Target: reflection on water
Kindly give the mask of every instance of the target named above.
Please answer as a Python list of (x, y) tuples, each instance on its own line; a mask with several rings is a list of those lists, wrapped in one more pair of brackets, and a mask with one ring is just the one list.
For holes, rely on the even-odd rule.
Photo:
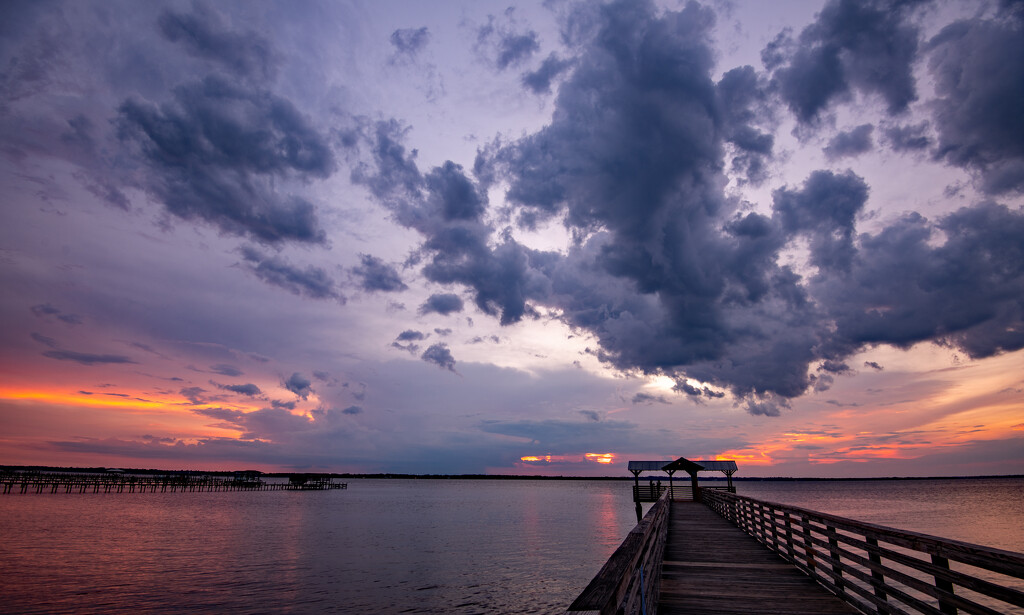
[[(11, 495), (0, 497), (0, 588), (5, 610), (28, 613), (89, 612), (134, 609), (156, 612), (204, 611), (271, 612), (560, 613), (593, 576), (635, 523), (630, 481), (545, 481), (353, 480), (346, 491), (305, 492)], [(1024, 552), (1024, 479), (1001, 479), (993, 481), (895, 481), (738, 483), (739, 493), (879, 523)]]
[(91, 611), (136, 608), (154, 612), (204, 611), (277, 612), (466, 612), (561, 612), (599, 568), (633, 525), (629, 488), (625, 482), (589, 481), (555, 481), (355, 480), (346, 491), (306, 492), (29, 495), (0, 498), (0, 584), (6, 607), (18, 612)]

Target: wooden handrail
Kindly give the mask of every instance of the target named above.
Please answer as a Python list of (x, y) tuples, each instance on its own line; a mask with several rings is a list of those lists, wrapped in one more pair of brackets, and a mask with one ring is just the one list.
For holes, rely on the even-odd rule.
[(719, 491), (704, 492), (704, 503), (806, 573), (834, 593), (865, 613), (951, 615), (962, 613), (993, 615), (1007, 613), (1010, 607), (1024, 608), (1024, 554), (867, 523), (797, 507), (762, 501)]
[(633, 615), (643, 612), (655, 614), (660, 587), (661, 566), (668, 532), (669, 501), (667, 491), (631, 531), (593, 579), (567, 609), (566, 614), (578, 615), (582, 613), (608, 615), (616, 614)]

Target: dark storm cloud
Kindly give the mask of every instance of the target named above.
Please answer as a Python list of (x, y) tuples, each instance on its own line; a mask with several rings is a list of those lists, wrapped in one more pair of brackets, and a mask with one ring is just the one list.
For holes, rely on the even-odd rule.
[(810, 263), (822, 270), (846, 271), (850, 268), (855, 252), (853, 241), (856, 215), (863, 209), (868, 197), (868, 187), (864, 180), (851, 172), (839, 175), (826, 171), (815, 171), (808, 178), (802, 190), (779, 189), (773, 192), (773, 210), (788, 234), (802, 234), (808, 237), (810, 242)]
[[(774, 258), (786, 239), (776, 222), (753, 213), (736, 219), (722, 193), (724, 141), (738, 136), (737, 127), (761, 121), (751, 110), (747, 91), (757, 86), (752, 71), (742, 70), (725, 79), (722, 92), (711, 78), (713, 57), (708, 36), (714, 14), (696, 5), (660, 16), (650, 3), (622, 2), (600, 7), (592, 40), (570, 77), (561, 85), (552, 124), (499, 152), (498, 161), (510, 178), (509, 199), (542, 218), (564, 214), (569, 225), (590, 237), (565, 258), (531, 261), (551, 281), (550, 295), (569, 325), (591, 331), (602, 342), (598, 358), (622, 368), (674, 374), (681, 365), (700, 373), (703, 380), (728, 386), (738, 395), (772, 392), (798, 396), (808, 385), (806, 370), (817, 335), (813, 310), (793, 273), (778, 267)], [(758, 147), (768, 153), (770, 140)]]
[(429, 346), (420, 357), (425, 361), (434, 364), (441, 368), (454, 372), (455, 359), (451, 353), (449, 347), (443, 343), (440, 343)]
[(94, 136), (95, 128), (93, 122), (83, 114), (80, 114), (66, 121), (70, 129), (60, 135), (61, 142), (76, 146), (86, 151), (93, 151), (95, 148), (95, 141)]
[(222, 384), (214, 383), (218, 388), (248, 396), (250, 397), (260, 395), (262, 392), (257, 385), (250, 383), (237, 385), (231, 384), (226, 385)]
[(215, 373), (227, 376), (234, 377), (240, 376), (244, 374), (244, 372), (233, 365), (225, 364), (210, 365), (210, 368)]
[(408, 341), (418, 341), (426, 339), (427, 335), (419, 331), (413, 330), (406, 330), (399, 334), (396, 338), (397, 341), (407, 342)]
[(829, 360), (825, 360), (819, 368), (819, 370), (837, 374), (849, 373), (851, 369), (846, 363)]
[(221, 65), (232, 74), (269, 81), (274, 76), (278, 62), (277, 55), (271, 43), (255, 32), (233, 32), (225, 28), (219, 15), (212, 10), (198, 3), (193, 6), (193, 13), (188, 14), (166, 11), (159, 16), (157, 23), (159, 32), (169, 41), (180, 44), (189, 54)]
[(206, 403), (203, 395), (206, 391), (199, 387), (188, 387), (181, 389), (179, 393), (184, 397), (189, 400), (191, 404), (196, 405)]
[(748, 400), (745, 407), (746, 410), (749, 414), (757, 416), (777, 417), (781, 415), (781, 409), (790, 407), (784, 400), (770, 399), (762, 399), (760, 400)]
[[(534, 305), (552, 308), (566, 325), (592, 335), (600, 342), (595, 357), (620, 369), (669, 376), (693, 401), (722, 398), (728, 390), (751, 415), (778, 416), (794, 397), (828, 388), (852, 354), (878, 343), (906, 347), (921, 340), (951, 345), (977, 357), (1020, 348), (1022, 303), (1020, 241), (1011, 240), (1024, 214), (989, 202), (932, 222), (911, 215), (875, 235), (856, 232), (870, 192), (865, 181), (851, 172), (813, 171), (800, 186), (786, 186), (774, 191), (771, 215), (744, 210), (725, 194), (727, 157), (749, 156), (730, 165), (753, 180), (772, 156), (772, 115), (764, 110), (765, 84), (749, 66), (725, 73), (716, 83), (710, 37), (715, 14), (695, 4), (664, 13), (647, 1), (578, 6), (584, 16), (568, 20), (578, 53), (557, 94), (550, 123), (513, 142), (496, 143), (480, 153), (475, 169), (485, 186), (505, 182), (510, 215), (524, 229), (554, 218), (563, 222), (576, 240), (564, 254), (531, 250), (485, 223), (486, 191), (450, 162), (423, 174), (403, 145), (404, 131), (397, 122), (379, 122), (362, 135), (371, 158), (352, 174), (405, 226), (422, 233), (421, 269), (429, 281), (471, 289), (477, 306), (507, 326), (537, 313)], [(778, 48), (776, 86), (803, 69), (801, 53), (834, 58), (839, 70), (839, 89), (823, 90), (818, 103), (794, 108), (808, 122), (833, 101), (852, 91), (880, 94), (895, 114), (917, 97), (909, 69), (917, 47), (916, 30), (904, 22), (908, 10), (903, 4), (888, 12), (878, 5), (831, 2), (801, 38), (810, 42), (804, 53)], [(783, 263), (784, 250), (808, 246), (812, 271), (801, 271)]]
[(431, 295), (420, 307), (418, 311), (422, 314), (435, 313), (443, 315), (448, 315), (452, 313), (461, 312), (463, 308), (463, 300), (457, 295), (449, 293), (439, 293)]
[(447, 222), (458, 220), (473, 221), (479, 219), (486, 209), (486, 197), (464, 173), (462, 167), (447, 160), (442, 166), (432, 169), (424, 178), (429, 197), (428, 207), (438, 213)]
[(725, 392), (716, 391), (706, 386), (702, 387), (693, 386), (686, 381), (685, 377), (678, 377), (672, 389), (676, 392), (687, 395), (695, 402), (701, 403), (703, 397), (714, 399), (725, 397)]
[[(521, 31), (514, 29), (510, 23), (501, 22), (491, 15), (488, 23), (477, 30), (477, 37), (476, 50), (496, 66), (500, 71), (521, 63), (540, 50), (539, 37), (533, 30)], [(505, 13), (511, 18), (512, 11)]]
[(301, 398), (306, 400), (313, 391), (311, 387), (311, 381), (300, 374), (296, 372), (282, 383), (285, 388)]
[(259, 278), (269, 284), (283, 288), (296, 295), (309, 297), (315, 299), (335, 299), (342, 303), (346, 302), (344, 296), (337, 290), (335, 282), (326, 271), (319, 267), (309, 266), (301, 269), (290, 264), (279, 256), (268, 256), (249, 246), (243, 246), (241, 250), (247, 268)]
[(641, 392), (635, 394), (631, 401), (632, 404), (636, 404), (640, 403), (647, 404), (656, 403), (669, 404), (670, 402), (663, 395), (653, 395)]
[(868, 367), (877, 371), (883, 371), (884, 367), (876, 362), (872, 361), (865, 361), (864, 366)]
[(267, 91), (242, 86), (214, 74), (201, 81), (175, 87), (172, 101), (159, 105), (134, 97), (125, 100), (118, 110), (117, 123), (120, 139), (137, 147), (149, 173), (143, 185), (173, 215), (185, 220), (200, 220), (213, 225), (224, 233), (247, 236), (267, 244), (286, 242), (322, 243), (326, 240), (311, 203), (299, 197), (279, 194), (274, 184), (276, 179), (298, 178), (307, 179), (328, 177), (334, 169), (334, 157), (327, 142), (291, 102)]
[(504, 69), (511, 65), (518, 64), (539, 50), (539, 45), (537, 33), (531, 31), (523, 34), (512, 34), (501, 37), (498, 43), (498, 54), (496, 62), (499, 69)]
[(55, 317), (63, 322), (74, 325), (83, 323), (81, 317), (76, 314), (66, 313), (59, 309), (49, 304), (39, 304), (31, 307), (30, 309), (34, 315), (40, 318), (45, 318), (49, 316)]
[(341, 412), (344, 414), (349, 415), (357, 415), (363, 413), (363, 408), (359, 406), (355, 405), (344, 408)]
[[(938, 341), (961, 349), (974, 359), (1024, 348), (1024, 235), (1024, 211), (989, 202), (958, 210), (933, 224), (917, 214), (909, 214), (877, 235), (861, 237), (859, 254), (849, 276), (815, 280), (811, 287), (834, 319), (836, 331), (832, 341), (842, 353), (871, 344), (885, 343), (905, 348), (923, 340)], [(935, 237), (941, 233), (946, 239), (941, 245), (933, 245)]]
[(390, 43), (395, 49), (397, 56), (404, 56), (410, 58), (415, 57), (421, 50), (425, 48), (430, 39), (430, 34), (427, 27), (398, 29), (390, 35)]
[(734, 170), (744, 175), (748, 181), (756, 183), (764, 179), (766, 172), (765, 166), (772, 154), (774, 138), (770, 132), (765, 132), (760, 128), (771, 127), (774, 121), (771, 108), (763, 104), (767, 94), (767, 86), (750, 65), (727, 71), (717, 85), (721, 109), (721, 116), (725, 131), (725, 140), (735, 146), (736, 152), (731, 162)]
[(421, 174), (415, 162), (415, 152), (407, 154), (402, 141), (405, 132), (396, 121), (376, 123), (365, 135), (374, 162), (356, 167), (352, 175), (353, 181), (365, 185), (378, 200), (392, 211), (396, 222), (419, 232), (426, 237), (418, 252), (427, 259), (421, 271), (427, 280), (442, 284), (463, 284), (475, 290), (474, 301), (480, 310), (490, 315), (499, 315), (503, 324), (516, 322), (531, 312), (526, 302), (529, 298), (546, 295), (546, 281), (530, 270), (529, 262), (543, 255), (519, 244), (504, 234), (495, 248), (490, 247), (495, 231), (481, 220), (487, 204), (485, 189), (466, 176), (461, 166), (450, 162), (434, 168), (425, 175)]
[(414, 342), (425, 340), (429, 336), (419, 331), (413, 330), (406, 330), (399, 334), (391, 345), (392, 347), (409, 352), (414, 355), (419, 352), (420, 346)]
[(817, 16), (817, 20), (802, 31), (796, 41), (787, 40), (785, 33), (768, 46), (761, 56), (767, 68), (774, 68), (774, 81), (783, 100), (801, 122), (812, 122), (834, 102), (848, 97), (853, 91), (880, 96), (887, 104), (889, 113), (902, 113), (917, 97), (912, 68), (918, 49), (919, 30), (907, 19), (916, 1), (893, 2), (850, 0), (829, 0)]
[(263, 408), (254, 411), (248, 412), (219, 408), (195, 409), (194, 413), (223, 421), (225, 427), (238, 428), (244, 433), (239, 437), (243, 440), (253, 440), (260, 439), (272, 441), (278, 441), (292, 433), (306, 431), (311, 427), (312, 423), (309, 418), (293, 414), (287, 410), (276, 408)]
[(120, 364), (132, 364), (137, 363), (129, 357), (121, 355), (85, 353), (81, 352), (62, 350), (52, 350), (41, 353), (43, 356), (57, 360), (68, 361), (73, 361), (85, 365)]
[[(808, 304), (792, 273), (773, 269), (775, 253), (785, 242), (770, 220), (751, 214), (722, 233), (722, 217), (729, 213), (721, 191), (724, 135), (735, 135), (734, 127), (758, 119), (744, 112), (747, 70), (726, 81), (733, 91), (722, 97), (710, 77), (713, 57), (708, 36), (714, 14), (695, 5), (660, 18), (651, 3), (629, 2), (599, 7), (591, 44), (561, 87), (551, 125), (494, 153), (488, 163), (509, 179), (508, 199), (519, 207), (522, 225), (564, 213), (569, 226), (587, 239), (566, 256), (527, 249), (508, 237), (489, 246), (492, 231), (474, 221), (455, 221), (430, 204), (413, 158), (405, 153), (396, 124), (379, 124), (370, 140), (376, 166), (353, 175), (395, 212), (397, 219), (427, 235), (423, 248), (431, 258), (423, 271), (431, 281), (465, 284), (476, 291), (477, 306), (509, 325), (532, 313), (531, 300), (560, 307), (568, 325), (592, 331), (602, 343), (599, 358), (626, 369), (637, 368), (655, 372), (707, 360), (709, 376), (726, 383), (741, 372), (752, 382), (733, 383), (740, 394), (777, 389), (796, 396), (807, 386), (806, 367), (812, 353), (786, 357), (789, 348), (813, 338), (813, 330), (785, 341), (775, 322), (782, 313), (787, 320), (808, 322)], [(760, 342), (743, 345), (741, 351), (756, 351), (744, 365), (731, 364), (732, 374), (712, 374), (729, 341), (741, 332)], [(748, 316), (730, 315), (733, 305), (769, 297), (772, 302)], [(767, 383), (763, 379), (797, 367), (805, 373)], [(772, 367), (772, 373), (753, 375), (752, 362)], [(729, 100), (729, 114), (721, 108)]]
[(552, 52), (542, 63), (540, 67), (535, 71), (523, 73), (521, 80), (524, 86), (535, 94), (546, 94), (551, 92), (552, 82), (572, 66), (572, 61), (560, 59), (556, 53)]
[(32, 332), (30, 335), (31, 338), (37, 342), (47, 347), (56, 349), (60, 346), (53, 338), (46, 336), (36, 332)]
[(363, 290), (369, 292), (379, 291), (386, 292), (395, 292), (404, 290), (408, 288), (401, 278), (395, 267), (386, 263), (382, 259), (366, 254), (360, 254), (361, 264), (352, 270), (355, 275), (360, 278), (359, 286)]
[(1024, 191), (1024, 115), (1020, 111), (1024, 106), (1024, 25), (1011, 15), (1000, 19), (975, 19), (956, 22), (946, 27), (928, 43), (930, 71), (935, 81), (938, 98), (930, 103), (938, 139), (936, 157), (979, 174), (981, 189), (990, 194)]
[(893, 125), (884, 127), (882, 132), (886, 143), (895, 151), (899, 152), (908, 151), (920, 151), (927, 150), (932, 144), (932, 140), (929, 135), (929, 123), (925, 121), (914, 125)]
[(872, 134), (875, 127), (871, 124), (862, 124), (849, 131), (838, 133), (831, 139), (823, 150), (827, 159), (832, 161), (848, 157), (855, 157), (873, 150)]

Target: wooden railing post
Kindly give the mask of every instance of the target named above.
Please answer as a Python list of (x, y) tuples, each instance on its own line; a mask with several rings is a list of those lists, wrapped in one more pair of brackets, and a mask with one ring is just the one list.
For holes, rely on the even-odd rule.
[[(945, 615), (957, 615), (959, 609), (952, 603), (940, 596), (938, 600), (939, 604), (939, 610)], [(954, 588), (951, 582), (936, 576), (934, 578), (936, 588), (942, 592), (945, 592), (951, 595), (954, 594)], [(947, 558), (932, 554), (931, 558), (932, 564), (940, 568), (949, 570), (949, 563)]]
[(804, 547), (806, 558), (806, 563), (812, 577), (815, 576), (815, 551), (813, 546), (810, 522), (809, 518), (805, 515), (801, 515), (801, 526), (804, 543)]
[[(1006, 612), (998, 607), (1024, 607), (1024, 592), (1017, 580), (1024, 579), (1024, 554), (1011, 552), (857, 521), (819, 512), (732, 495), (715, 493), (707, 498), (707, 505), (750, 535), (793, 563), (815, 580), (864, 613), (889, 614), (925, 613), (947, 615)], [(831, 565), (825, 569), (818, 560), (822, 558)], [(804, 545), (796, 542), (798, 534)], [(988, 576), (986, 570), (999, 576)]]
[(768, 510), (772, 536), (772, 547), (773, 551), (778, 552), (782, 551), (779, 541), (779, 526), (777, 514), (777, 510), (773, 507), (769, 507)]
[(784, 512), (785, 520), (785, 526), (786, 548), (787, 554), (790, 561), (795, 561), (795, 554), (793, 542), (793, 537), (791, 515), (789, 512)]
[[(881, 571), (873, 569), (871, 572), (872, 582), (875, 597), (884, 602), (887, 601), (887, 595), (884, 589), (885, 585), (885, 578)], [(867, 536), (866, 541), (869, 546), (868, 553), (869, 561), (873, 564), (881, 566), (881, 557), (878, 550), (878, 543), (877, 539)], [(883, 612), (880, 608), (875, 610), (880, 613)]]
[(831, 566), (833, 581), (839, 594), (844, 597), (846, 593), (843, 577), (843, 570), (837, 535), (835, 527), (826, 524), (826, 532), (828, 539), (830, 553), (832, 560)]

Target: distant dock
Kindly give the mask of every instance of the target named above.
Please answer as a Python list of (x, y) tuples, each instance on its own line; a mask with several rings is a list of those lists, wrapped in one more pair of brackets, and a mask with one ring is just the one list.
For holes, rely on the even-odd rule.
[[(921, 613), (935, 615), (1024, 613), (1024, 554), (856, 521), (815, 511), (752, 499), (721, 489), (700, 488), (695, 478), (702, 462), (674, 461), (673, 469), (685, 468), (694, 478), (691, 489), (661, 490), (655, 503), (567, 610), (566, 615), (673, 614), (702, 615), (779, 614), (796, 615), (854, 613), (905, 615)], [(649, 489), (638, 493), (634, 485), (634, 499), (650, 496)]]
[(0, 493), (5, 494), (82, 493), (138, 493), (252, 491), (314, 491), (340, 489), (347, 489), (347, 483), (337, 482), (328, 475), (312, 474), (294, 474), (285, 482), (263, 480), (258, 472), (237, 472), (232, 476), (226, 477), (200, 473), (192, 473), (146, 476), (116, 473), (81, 474), (69, 473), (7, 472), (0, 474)]

